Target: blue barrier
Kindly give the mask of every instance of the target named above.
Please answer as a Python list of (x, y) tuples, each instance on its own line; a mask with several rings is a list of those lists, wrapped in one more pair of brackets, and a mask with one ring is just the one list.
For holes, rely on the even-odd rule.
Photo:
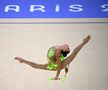
[(0, 18), (107, 18), (108, 16), (108, 0), (0, 0), (1, 4), (0, 2)]

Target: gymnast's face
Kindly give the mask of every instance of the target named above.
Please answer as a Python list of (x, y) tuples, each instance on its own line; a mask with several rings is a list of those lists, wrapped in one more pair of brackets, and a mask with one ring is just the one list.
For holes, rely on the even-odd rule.
[(69, 45), (65, 44), (63, 44), (62, 47), (61, 53), (62, 53), (64, 57), (66, 57), (68, 53), (69, 55), (70, 52)]

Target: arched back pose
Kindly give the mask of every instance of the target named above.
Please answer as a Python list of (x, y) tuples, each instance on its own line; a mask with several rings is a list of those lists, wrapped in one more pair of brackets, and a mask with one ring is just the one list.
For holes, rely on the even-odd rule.
[(55, 77), (54, 76), (54, 80), (58, 80), (59, 78), (58, 77), (60, 73), (61, 70), (65, 68), (65, 71), (67, 74), (68, 70), (67, 65), (69, 65), (73, 60), (76, 56), (77, 54), (84, 45), (89, 41), (91, 37), (88, 35), (84, 40), (83, 38), (83, 42), (75, 48), (71, 54), (67, 57), (66, 58), (67, 54), (71, 53), (70, 52), (69, 45), (65, 44), (61, 45), (59, 45), (52, 47), (48, 50), (47, 56), (48, 60), (48, 63), (44, 64), (37, 64), (33, 62), (31, 62), (20, 57), (16, 57), (14, 58), (20, 62), (20, 63), (24, 63), (31, 66), (32, 67), (38, 69), (49, 70), (53, 71), (57, 71), (57, 73)]

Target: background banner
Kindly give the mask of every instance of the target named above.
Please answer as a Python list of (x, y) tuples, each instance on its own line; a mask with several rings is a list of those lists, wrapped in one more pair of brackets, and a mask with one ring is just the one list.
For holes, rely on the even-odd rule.
[(108, 0), (0, 0), (1, 4), (0, 2), (0, 18), (107, 18), (108, 16)]

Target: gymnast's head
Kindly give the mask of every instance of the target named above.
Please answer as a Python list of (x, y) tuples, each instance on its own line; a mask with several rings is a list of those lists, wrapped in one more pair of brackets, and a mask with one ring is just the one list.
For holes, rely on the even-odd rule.
[(69, 45), (65, 44), (64, 44), (62, 45), (61, 46), (61, 55), (62, 53), (64, 57), (66, 57), (68, 53), (69, 55), (70, 51)]

